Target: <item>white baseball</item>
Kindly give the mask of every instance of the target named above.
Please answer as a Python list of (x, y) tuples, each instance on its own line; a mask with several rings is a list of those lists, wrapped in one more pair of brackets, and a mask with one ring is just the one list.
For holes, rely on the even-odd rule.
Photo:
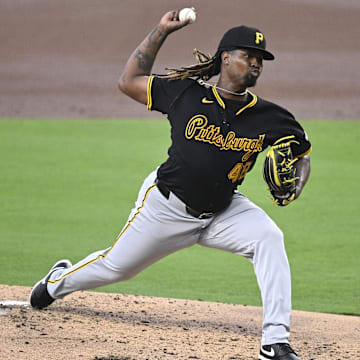
[(196, 15), (195, 11), (191, 8), (183, 8), (179, 13), (179, 19), (180, 21), (184, 21), (189, 20), (189, 23), (194, 23), (196, 19)]

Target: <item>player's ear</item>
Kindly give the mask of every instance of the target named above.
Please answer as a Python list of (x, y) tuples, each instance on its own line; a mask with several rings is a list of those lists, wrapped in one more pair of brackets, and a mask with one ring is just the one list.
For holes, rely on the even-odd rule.
[(223, 51), (221, 55), (222, 63), (226, 65), (229, 64), (230, 59), (231, 55), (230, 52), (226, 51)]

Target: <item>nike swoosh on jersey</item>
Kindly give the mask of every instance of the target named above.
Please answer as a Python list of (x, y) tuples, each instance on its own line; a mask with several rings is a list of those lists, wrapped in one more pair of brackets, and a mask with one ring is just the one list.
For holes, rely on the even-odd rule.
[(273, 358), (275, 354), (275, 352), (273, 348), (271, 348), (271, 351), (269, 351), (265, 350), (262, 346), (261, 348), (261, 351), (264, 355), (269, 357), (269, 359)]
[(202, 99), (202, 103), (207, 104), (213, 103), (214, 101), (213, 100), (209, 100), (205, 97), (203, 98)]

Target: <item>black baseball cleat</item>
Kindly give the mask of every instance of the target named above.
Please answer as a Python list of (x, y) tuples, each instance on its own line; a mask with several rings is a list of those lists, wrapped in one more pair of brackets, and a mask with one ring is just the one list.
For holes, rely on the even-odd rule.
[(261, 346), (259, 355), (258, 359), (261, 360), (301, 360), (290, 346), (288, 343), (278, 343), (270, 345), (265, 345)]
[(60, 269), (66, 269), (71, 267), (72, 263), (68, 260), (61, 260), (57, 262), (50, 270), (46, 276), (35, 284), (31, 292), (29, 301), (31, 306), (36, 309), (42, 309), (48, 306), (55, 301), (49, 294), (47, 288), (47, 284), (50, 277), (53, 272)]

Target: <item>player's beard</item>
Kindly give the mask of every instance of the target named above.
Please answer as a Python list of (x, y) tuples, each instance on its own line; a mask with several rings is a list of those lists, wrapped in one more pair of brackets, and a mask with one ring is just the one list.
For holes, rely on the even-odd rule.
[(244, 83), (246, 87), (254, 87), (256, 84), (258, 77), (254, 76), (251, 74), (247, 74), (244, 79)]

